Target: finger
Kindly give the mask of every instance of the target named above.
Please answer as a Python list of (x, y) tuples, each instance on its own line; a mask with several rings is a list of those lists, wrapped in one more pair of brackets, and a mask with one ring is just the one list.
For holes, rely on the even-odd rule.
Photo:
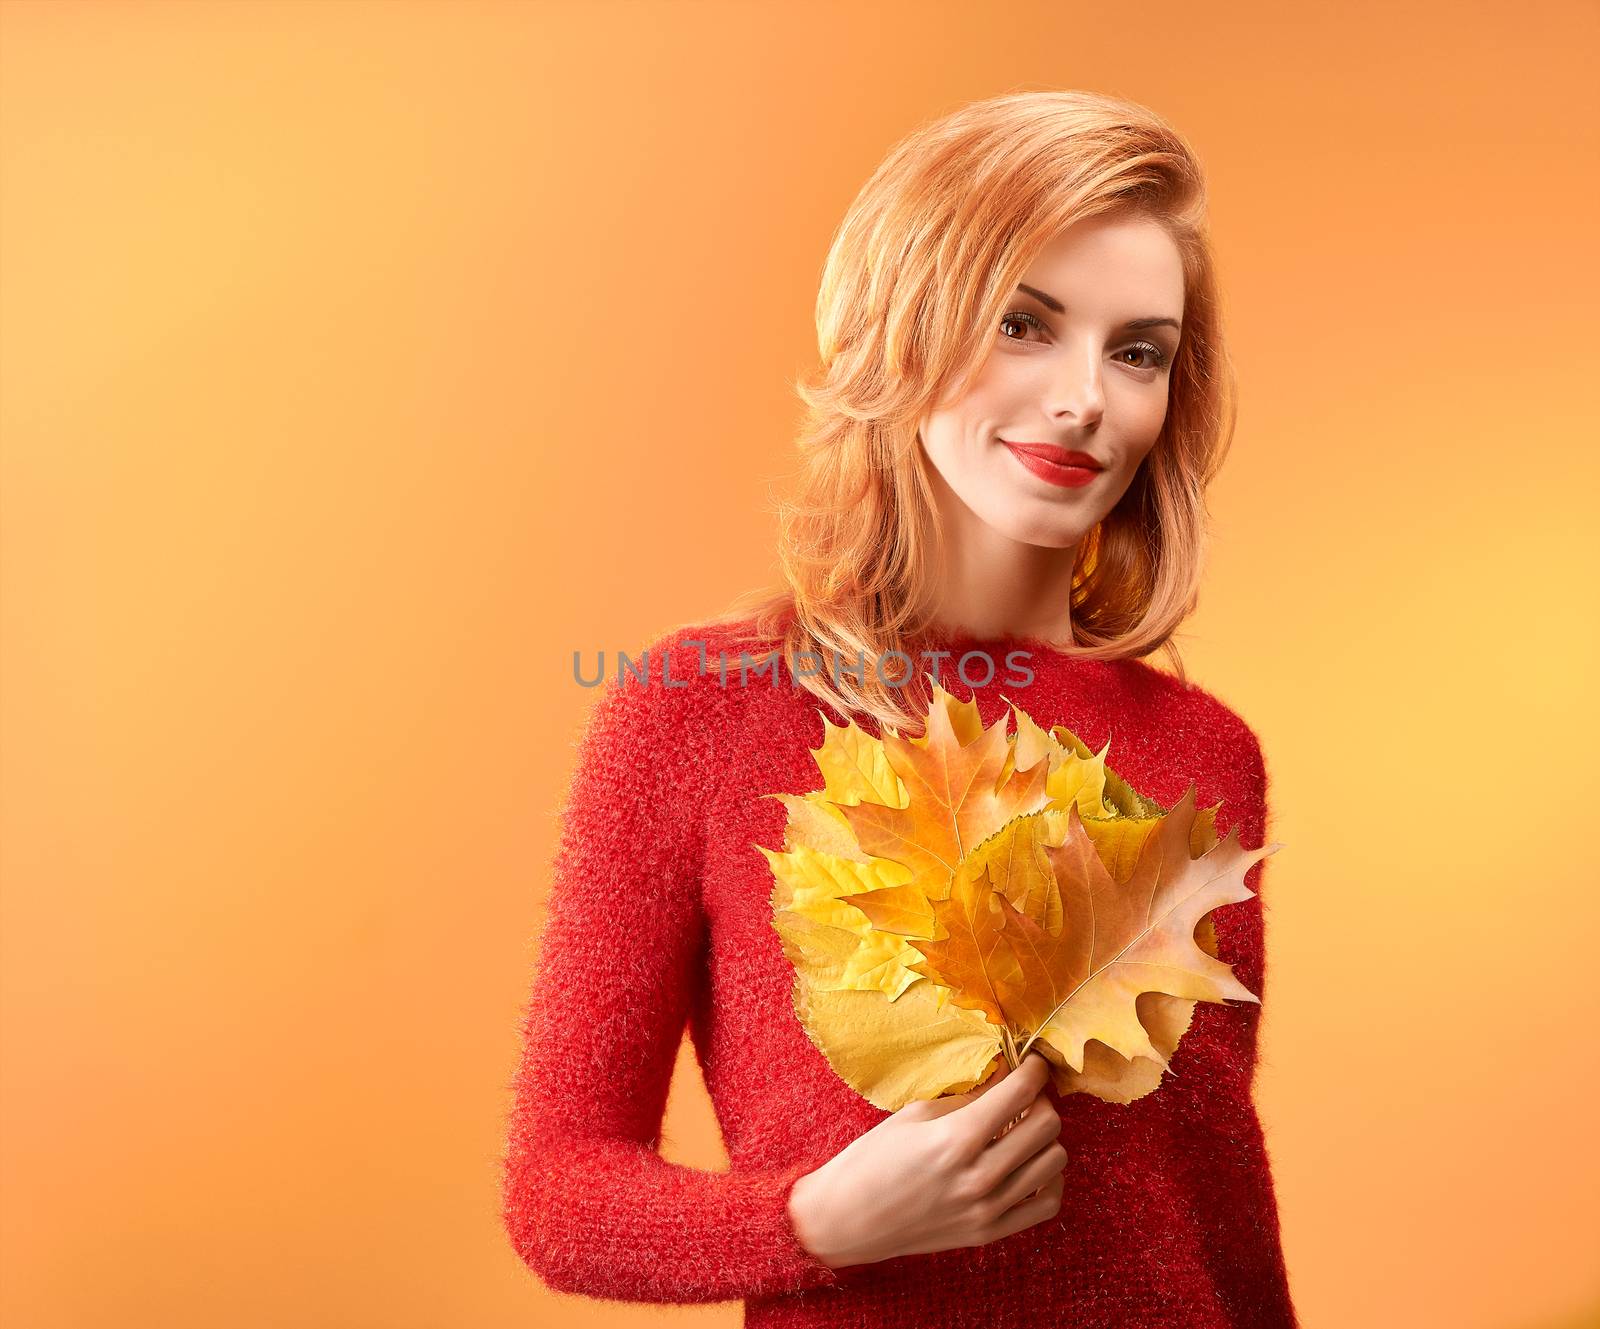
[(985, 1229), (981, 1240), (983, 1244), (1008, 1236), (1058, 1215), (1063, 1202), (1064, 1186), (1051, 1182), (1042, 1187), (1038, 1192), (1009, 1209), (997, 1220)]
[(997, 1057), (992, 1069), (985, 1080), (974, 1088), (959, 1094), (946, 1095), (930, 1100), (923, 1100), (927, 1105), (926, 1117), (930, 1119), (943, 1117), (960, 1109), (984, 1095), (1011, 1073), (1002, 1058)]
[(1036, 1098), (1020, 1121), (990, 1142), (971, 1162), (989, 1190), (1000, 1184), (1006, 1176), (1040, 1151), (1052, 1145), (1058, 1140), (1062, 1130), (1061, 1119), (1045, 1093)]
[(980, 1097), (969, 1102), (950, 1115), (950, 1120), (969, 1134), (976, 1150), (980, 1150), (1037, 1097), (1048, 1076), (1048, 1065), (1042, 1056), (1031, 1052), (1016, 1069), (1007, 1075)]
[(1049, 1184), (1062, 1182), (1062, 1173), (1068, 1158), (1066, 1151), (1058, 1142), (1053, 1142), (1036, 1153), (1007, 1177), (992, 1192), (994, 1203), (1003, 1213)]

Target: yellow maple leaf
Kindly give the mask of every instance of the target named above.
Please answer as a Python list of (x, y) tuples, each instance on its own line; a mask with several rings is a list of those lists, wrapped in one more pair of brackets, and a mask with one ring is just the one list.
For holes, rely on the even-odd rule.
[(903, 739), (891, 729), (882, 739), (825, 721), (823, 746), (814, 752), (824, 787), (804, 795), (774, 794), (789, 809), (783, 854), (759, 847), (774, 871), (773, 922), (796, 973), (793, 1005), (808, 1035), (845, 1081), (884, 1110), (980, 1084), (1001, 1059), (1014, 1066), (1034, 1046), (1050, 1060), (1056, 1088), (1125, 1104), (1153, 1090), (1190, 1021), (1196, 1000), (1255, 999), (1218, 959), (1209, 910), (1249, 896), (1243, 873), (1280, 844), (1246, 855), (1233, 836), (1218, 845), (1212, 807), (1195, 812), (1192, 788), (1170, 813), (1128, 785), (1095, 753), (1062, 725), (1047, 733), (1013, 703), (1018, 733), (1008, 736), (1004, 719), (986, 730), (973, 701), (959, 702), (936, 684), (923, 738)]
[(865, 801), (840, 808), (865, 853), (899, 862), (911, 869), (912, 878), (903, 901), (910, 908), (916, 893), (942, 899), (961, 860), (1012, 818), (1046, 806), (1048, 766), (1042, 761), (1018, 770), (1011, 756), (1005, 720), (983, 729), (973, 701), (962, 705), (941, 689), (931, 709), (924, 737), (907, 739), (891, 732), (880, 740), (885, 758), (906, 793), (905, 801), (897, 806)]
[[(1278, 846), (1247, 853), (1238, 844), (1237, 829), (1202, 858), (1191, 858), (1187, 848), (1194, 815), (1193, 786), (1145, 838), (1133, 875), (1121, 884), (1106, 870), (1074, 806), (1067, 810), (1066, 838), (1058, 845), (1043, 841), (1044, 867), (1024, 856), (997, 854), (985, 858), (980, 871), (959, 873), (950, 897), (933, 905), (938, 935), (917, 944), (924, 957), (915, 971), (950, 989), (952, 1002), (983, 1012), (1016, 1046), (1019, 1061), (1037, 1040), (1047, 1044), (1046, 1057), (1082, 1071), (1085, 1045), (1093, 1038), (1126, 1058), (1165, 1059), (1138, 1018), (1136, 999), (1147, 992), (1212, 1002), (1258, 999), (1232, 975), (1231, 968), (1195, 943), (1199, 920), (1212, 909), (1251, 897), (1242, 880), (1248, 869)], [(1013, 902), (1015, 869), (1031, 893), (1032, 909), (1019, 910)]]

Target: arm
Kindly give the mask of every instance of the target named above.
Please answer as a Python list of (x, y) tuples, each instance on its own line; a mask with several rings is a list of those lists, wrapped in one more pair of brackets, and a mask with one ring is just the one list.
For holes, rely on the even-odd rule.
[(540, 956), (522, 1031), (502, 1189), (504, 1222), (517, 1253), (552, 1289), (618, 1300), (689, 1303), (746, 1298), (838, 1283), (837, 1275), (800, 1245), (788, 1216), (788, 1192), (809, 1167), (714, 1173), (667, 1162), (656, 1151), (672, 1070), (689, 1008), (703, 979), (703, 919), (700, 906), (701, 812), (716, 790), (716, 717), (728, 715), (729, 693), (695, 676), (693, 648), (672, 651), (672, 677), (690, 686), (662, 687), (659, 647), (651, 645), (651, 682), (606, 683), (583, 735), (563, 821)]
[[(1171, 1067), (1176, 1074), (1160, 1091), (1174, 1095), (1173, 1167), (1204, 1234), (1205, 1254), (1221, 1296), (1236, 1329), (1297, 1329), (1281, 1242), (1277, 1203), (1264, 1138), (1252, 1097), (1262, 1005), (1201, 1003)], [(1215, 912), (1220, 958), (1232, 964), (1239, 979), (1265, 1003), (1265, 935), (1261, 876), (1271, 863), (1270, 858), (1253, 865), (1244, 880), (1258, 894)], [(1263, 847), (1268, 818), (1266, 773), (1259, 740), (1245, 728), (1233, 818), (1238, 824), (1241, 848)], [(1226, 805), (1218, 814), (1218, 836), (1225, 836), (1231, 826)]]

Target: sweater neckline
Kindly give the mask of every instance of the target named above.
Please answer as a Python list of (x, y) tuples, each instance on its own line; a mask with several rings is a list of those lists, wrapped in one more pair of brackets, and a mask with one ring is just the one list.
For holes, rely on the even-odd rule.
[(918, 634), (913, 640), (914, 646), (941, 648), (957, 651), (978, 650), (993, 656), (1016, 650), (1024, 650), (1053, 662), (1069, 664), (1077, 657), (1060, 645), (1036, 636), (1013, 633), (982, 635), (967, 629), (929, 628)]

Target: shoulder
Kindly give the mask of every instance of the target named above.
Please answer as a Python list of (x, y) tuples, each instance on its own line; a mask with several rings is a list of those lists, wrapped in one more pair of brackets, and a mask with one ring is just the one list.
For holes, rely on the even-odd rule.
[(1237, 709), (1231, 706), (1214, 692), (1192, 682), (1179, 685), (1194, 713), (1195, 721), (1214, 740), (1217, 747), (1232, 754), (1247, 765), (1259, 766), (1262, 761), (1262, 746), (1258, 735)]
[(604, 700), (625, 696), (638, 699), (636, 704), (650, 710), (670, 702), (685, 700), (704, 702), (710, 692), (721, 691), (718, 653), (727, 653), (734, 639), (734, 628), (722, 623), (684, 623), (617, 646), (587, 652), (584, 659), (584, 669), (599, 676), (589, 682)]
[(713, 693), (731, 692), (730, 676), (736, 673), (742, 653), (747, 659), (776, 649), (779, 643), (755, 632), (752, 619), (691, 621), (656, 634), (643, 644), (636, 656), (640, 661), (631, 673), (644, 673), (643, 657), (648, 657), (650, 684), (664, 691), (680, 692), (686, 699), (705, 704)]
[(1218, 793), (1229, 807), (1223, 818), (1230, 825), (1238, 813), (1247, 819), (1243, 830), (1247, 846), (1255, 848), (1265, 834), (1268, 804), (1269, 778), (1262, 744), (1256, 732), (1237, 710), (1214, 692), (1192, 682), (1183, 683), (1173, 677), (1172, 682), (1187, 712), (1185, 724), (1190, 742), (1209, 754)]
[(734, 627), (718, 623), (690, 622), (662, 630), (622, 646), (588, 653), (584, 666), (592, 678), (598, 664), (599, 676), (585, 728), (590, 744), (662, 754), (668, 751), (699, 759), (720, 747), (742, 720), (737, 689), (725, 684), (718, 654), (732, 649), (737, 659)]
[(1223, 747), (1236, 752), (1260, 751), (1260, 743), (1256, 733), (1239, 712), (1215, 692), (1190, 679), (1186, 681), (1144, 660), (1131, 658), (1117, 662), (1128, 692), (1153, 710), (1165, 713), (1168, 718)]
[(1128, 693), (1136, 701), (1139, 710), (1157, 724), (1169, 739), (1190, 751), (1208, 753), (1218, 773), (1241, 781), (1240, 795), (1257, 799), (1265, 794), (1266, 775), (1265, 760), (1260, 737), (1240, 712), (1215, 692), (1190, 679), (1186, 681), (1141, 659), (1118, 661)]

